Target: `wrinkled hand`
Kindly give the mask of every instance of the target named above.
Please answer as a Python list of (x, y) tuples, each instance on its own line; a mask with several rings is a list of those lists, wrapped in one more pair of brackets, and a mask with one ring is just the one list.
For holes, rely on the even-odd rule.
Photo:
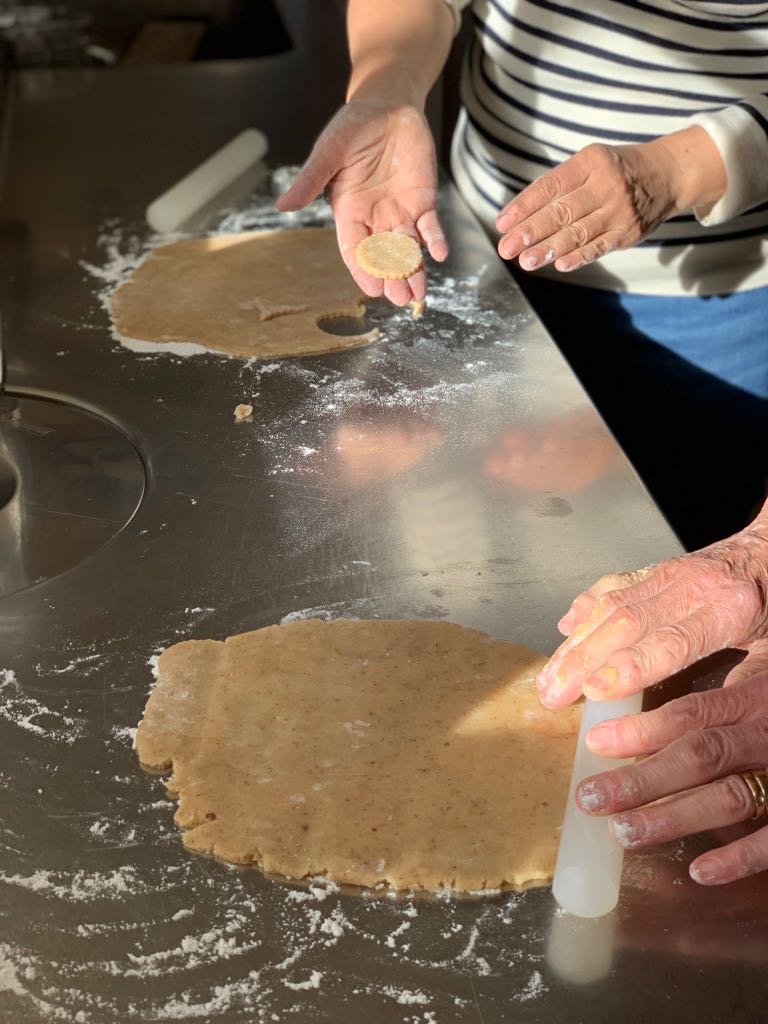
[[(656, 710), (602, 723), (588, 732), (587, 743), (600, 756), (623, 757), (651, 754), (645, 760), (583, 780), (575, 796), (581, 808), (591, 814), (612, 815), (610, 827), (618, 841), (627, 848), (638, 848), (672, 840), (707, 830), (720, 829), (750, 820), (756, 805), (747, 784), (734, 773), (768, 765), (768, 673), (742, 680), (725, 689), (692, 694), (673, 701)], [(768, 868), (768, 827), (763, 826), (695, 859), (688, 870), (695, 881), (709, 885), (723, 884)]]
[(702, 128), (694, 127), (646, 143), (620, 146), (591, 144), (532, 183), (499, 213), (496, 227), (504, 234), (497, 247), (504, 260), (518, 256), (521, 268), (530, 271), (551, 263), (560, 271), (572, 271), (618, 249), (625, 249), (637, 244), (665, 220), (690, 206), (715, 201), (726, 189), (725, 169), (713, 142)]
[(405, 233), (417, 239), (439, 262), (447, 257), (448, 248), (436, 211), (437, 183), (434, 144), (425, 118), (415, 107), (368, 99), (354, 99), (341, 108), (320, 135), (305, 165), (292, 186), (277, 202), (280, 210), (297, 210), (308, 204), (326, 187), (336, 223), (341, 255), (355, 280), (367, 295), (374, 297), (384, 294), (398, 306), (423, 299), (426, 291), (426, 276), (422, 269), (405, 281), (382, 281), (366, 273), (356, 264), (355, 251), (358, 243), (370, 233), (389, 230)]
[(747, 658), (728, 675), (726, 686), (768, 669), (768, 525), (765, 508), (752, 525), (734, 536), (693, 553), (663, 562), (649, 570), (605, 576), (576, 599), (557, 627), (568, 637), (536, 678), (542, 702), (551, 709), (568, 705), (582, 694), (596, 700), (622, 697), (646, 688), (723, 648), (747, 649)]

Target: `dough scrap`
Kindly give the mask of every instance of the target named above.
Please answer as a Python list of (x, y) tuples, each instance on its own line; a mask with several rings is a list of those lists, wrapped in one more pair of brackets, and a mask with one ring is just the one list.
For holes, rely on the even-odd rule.
[(157, 248), (112, 296), (111, 309), (115, 329), (120, 336), (142, 342), (182, 345), (192, 343), (233, 356), (263, 358), (321, 353), (365, 344), (378, 334), (374, 331), (354, 336), (340, 336), (326, 333), (317, 324), (328, 317), (361, 317), (365, 311), (362, 294), (340, 258), (334, 230), (320, 228), (253, 232), (185, 240)]
[(391, 232), (380, 232), (371, 235), (363, 239), (356, 248), (356, 260), (361, 269), (378, 279), (391, 280), (406, 279), (422, 267), (423, 263), (421, 250), (416, 240), (406, 234)]
[(426, 308), (426, 302), (424, 299), (420, 300), (411, 299), (409, 303), (409, 306), (411, 310), (412, 319), (417, 320), (422, 317)]
[(298, 878), (323, 874), (337, 881), (372, 886), (385, 882), (394, 888), (473, 891), (552, 878), (581, 709), (552, 712), (541, 707), (532, 679), (546, 659), (532, 651), (450, 623), (416, 621), (308, 620), (268, 627), (219, 641), (190, 639), (170, 647), (158, 660), (158, 683), (150, 697), (135, 740), (140, 761), (147, 768), (174, 772), (166, 785), (180, 799), (175, 820), (184, 830), (184, 846), (239, 864), (256, 864), (266, 872)]
[(241, 422), (251, 418), (253, 411), (253, 405), (242, 403), (236, 406), (234, 410), (234, 417), (236, 421)]

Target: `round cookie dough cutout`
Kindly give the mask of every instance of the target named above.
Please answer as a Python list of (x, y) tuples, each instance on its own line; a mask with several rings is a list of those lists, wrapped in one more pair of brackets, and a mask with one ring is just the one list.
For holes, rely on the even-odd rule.
[(385, 280), (397, 280), (406, 279), (421, 269), (423, 262), (420, 246), (416, 240), (405, 234), (393, 232), (379, 232), (368, 236), (359, 243), (356, 250), (357, 263), (362, 270), (374, 277)]

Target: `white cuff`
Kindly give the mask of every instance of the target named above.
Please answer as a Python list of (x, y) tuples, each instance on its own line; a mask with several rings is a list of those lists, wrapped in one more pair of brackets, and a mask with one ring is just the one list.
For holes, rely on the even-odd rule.
[(704, 226), (715, 226), (723, 223), (768, 199), (768, 135), (748, 110), (739, 105), (732, 105), (716, 111), (697, 114), (689, 119), (687, 126), (697, 125), (706, 130), (715, 144), (725, 165), (727, 177), (727, 186), (724, 194), (716, 203), (693, 208), (696, 218)]

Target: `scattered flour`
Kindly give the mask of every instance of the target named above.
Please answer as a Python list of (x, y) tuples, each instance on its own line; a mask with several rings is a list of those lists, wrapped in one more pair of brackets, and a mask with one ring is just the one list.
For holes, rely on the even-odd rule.
[(542, 977), (539, 971), (534, 971), (523, 989), (516, 997), (518, 1001), (525, 1002), (540, 996), (547, 990)]
[(0, 720), (36, 736), (58, 743), (73, 744), (85, 734), (85, 721), (52, 709), (30, 694), (24, 691), (18, 681), (14, 671), (3, 668), (0, 672)]
[(48, 667), (44, 669), (42, 665), (36, 665), (36, 669), (39, 674), (48, 673), (59, 675), (77, 672), (78, 676), (87, 676), (103, 667), (106, 656), (102, 653), (93, 653), (91, 654), (83, 655), (72, 658), (69, 663), (62, 667)]
[(412, 991), (405, 989), (399, 989), (393, 986), (385, 986), (380, 990), (386, 995), (401, 1005), (423, 1005), (428, 1004), (430, 1000), (427, 995), (418, 990)]
[(328, 622), (338, 619), (378, 618), (375, 608), (375, 602), (371, 599), (364, 599), (350, 601), (330, 603), (325, 606), (314, 606), (289, 612), (280, 619), (281, 625), (297, 621), (304, 621), (310, 619), (319, 619)]
[(112, 734), (116, 739), (129, 742), (130, 746), (135, 750), (135, 743), (137, 731), (137, 727), (125, 726), (114, 726), (112, 729)]
[(13, 963), (8, 959), (7, 952), (7, 947), (0, 945), (0, 991), (11, 991), (21, 995), (24, 994), (26, 990), (19, 980)]
[[(419, 1015), (402, 1019), (425, 1022), (442, 1020), (440, 996), (447, 978), (468, 975), (479, 979), (489, 973), (488, 962), (475, 953), (477, 941), (521, 903), (515, 895), (484, 907), (479, 916), (471, 903), (442, 899), (427, 902), (422, 933), (420, 903), (369, 893), (344, 904), (340, 886), (321, 877), (310, 879), (307, 888), (269, 884), (252, 889), (250, 873), (218, 867), (213, 874), (198, 870), (200, 861), (189, 859), (159, 868), (148, 889), (141, 890), (131, 869), (88, 876), (41, 871), (29, 876), (0, 876), (0, 883), (15, 885), (46, 897), (86, 906), (100, 899), (126, 899), (138, 892), (155, 893), (158, 914), (157, 923), (170, 922), (180, 930), (173, 944), (158, 945), (158, 938), (169, 936), (154, 926), (151, 917), (136, 922), (125, 913), (121, 922), (79, 922), (72, 930), (90, 952), (82, 958), (41, 963), (21, 950), (0, 944), (0, 988), (32, 1003), (44, 1018), (78, 1024), (103, 1019), (133, 1021), (241, 1019), (260, 1024), (287, 1019), (312, 1020), (317, 1011), (317, 999), (328, 979), (336, 990), (340, 978), (334, 967), (317, 963), (326, 952), (351, 940), (350, 954), (381, 964), (379, 949), (407, 970), (419, 970), (419, 986), (398, 984), (399, 967), (381, 982), (379, 965), (373, 979), (359, 966), (354, 974), (357, 985), (347, 996), (379, 997), (402, 1007), (419, 1008)], [(195, 912), (189, 903), (165, 919), (162, 908), (179, 896), (199, 903), (205, 896), (206, 929), (184, 932), (185, 923)], [(526, 1003), (547, 991), (539, 971), (534, 971), (514, 998)], [(106, 937), (128, 930), (131, 941), (123, 944), (120, 959), (103, 959)], [(435, 947), (435, 932), (428, 919), (436, 912), (459, 927)], [(61, 977), (60, 988), (39, 982), (42, 967), (46, 978)], [(164, 995), (158, 1000), (150, 979), (162, 979)], [(125, 979), (133, 979), (130, 1002), (123, 998)], [(458, 925), (468, 917), (474, 922), (467, 931)], [(395, 942), (408, 932), (409, 944)], [(212, 883), (217, 897), (209, 902)], [(428, 978), (435, 980), (434, 994)], [(457, 997), (456, 1007), (466, 1003)]]
[(140, 894), (146, 891), (148, 885), (141, 880), (137, 869), (129, 864), (110, 872), (95, 872), (79, 871), (69, 876), (64, 872), (56, 872), (40, 869), (29, 875), (10, 875), (0, 871), (0, 882), (25, 889), (61, 900), (72, 902), (92, 902), (98, 900), (118, 900), (126, 896)]
[(474, 923), (471, 928), (468, 941), (459, 958), (471, 964), (476, 967), (478, 973), (483, 976), (488, 976), (491, 972), (491, 968), (487, 959), (478, 955), (475, 951), (475, 947), (480, 935), (478, 925)]
[(306, 981), (300, 982), (292, 982), (284, 979), (283, 984), (290, 989), (296, 991), (312, 989), (316, 989), (320, 987), (320, 982), (323, 976), (321, 971), (312, 970), (310, 977)]

